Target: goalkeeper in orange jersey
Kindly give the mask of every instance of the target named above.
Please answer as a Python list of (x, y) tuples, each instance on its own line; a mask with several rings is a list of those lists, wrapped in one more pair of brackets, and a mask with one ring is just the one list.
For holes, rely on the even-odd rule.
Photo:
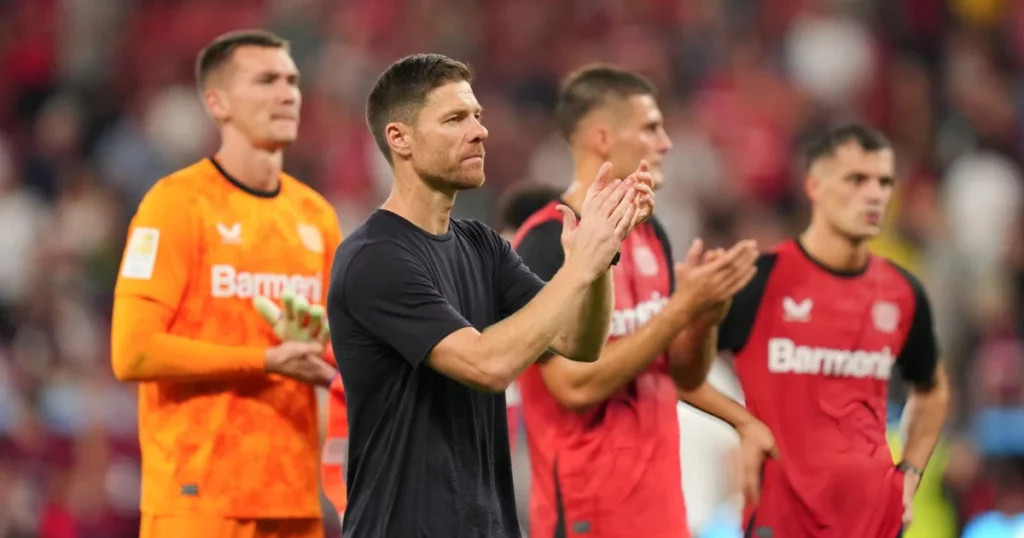
[[(296, 321), (296, 304), (317, 306), (324, 301), (334, 253), (342, 238), (335, 210), (315, 191), (282, 172), (282, 150), (296, 139), (301, 98), (297, 70), (284, 40), (264, 31), (246, 31), (222, 35), (202, 51), (197, 62), (197, 81), (205, 106), (220, 128), (221, 146), (217, 154), (159, 180), (143, 199), (131, 223), (115, 291), (112, 330), (112, 366), (118, 379), (139, 382), (139, 433), (142, 456), (141, 538), (258, 538), (310, 538), (323, 536), (318, 483), (318, 421), (314, 385), (327, 386), (337, 371), (322, 357), (327, 334), (308, 314)], [(275, 306), (285, 296), (283, 319), (271, 326), (260, 313), (268, 304)]]

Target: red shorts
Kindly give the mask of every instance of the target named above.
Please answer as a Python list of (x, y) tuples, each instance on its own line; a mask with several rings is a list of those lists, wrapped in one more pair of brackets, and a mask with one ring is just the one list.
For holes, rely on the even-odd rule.
[(765, 466), (759, 505), (744, 510), (745, 537), (756, 538), (847, 538), (853, 536), (860, 538), (893, 538), (901, 535), (903, 504), (903, 473), (892, 467), (880, 480), (872, 480), (868, 474), (861, 480), (850, 481), (852, 487), (842, 488), (832, 494), (827, 490), (799, 493), (784, 476), (782, 466), (769, 459)]

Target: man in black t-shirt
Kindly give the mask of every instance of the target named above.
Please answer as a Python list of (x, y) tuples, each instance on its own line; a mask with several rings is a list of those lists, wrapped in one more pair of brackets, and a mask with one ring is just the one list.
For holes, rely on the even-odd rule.
[(613, 291), (609, 270), (624, 236), (653, 212), (649, 174), (638, 172), (623, 180), (612, 180), (610, 164), (603, 166), (580, 209), (579, 224), (573, 212), (563, 207), (565, 233), (561, 236), (567, 262), (546, 285), (529, 271), (504, 239), (483, 224), (449, 218), (456, 192), (482, 185), (485, 130), (480, 121), (481, 108), (472, 92), (469, 67), (443, 56), (434, 54), (410, 56), (391, 65), (378, 80), (367, 102), (367, 121), (377, 144), (394, 169), (394, 186), (388, 201), (346, 239), (336, 253), (327, 304), (334, 350), (346, 393), (350, 431), (348, 475), (349, 500), (343, 519), (345, 537), (517, 538), (520, 534), (515, 514), (504, 389), (548, 348), (577, 361), (597, 360), (609, 330)]

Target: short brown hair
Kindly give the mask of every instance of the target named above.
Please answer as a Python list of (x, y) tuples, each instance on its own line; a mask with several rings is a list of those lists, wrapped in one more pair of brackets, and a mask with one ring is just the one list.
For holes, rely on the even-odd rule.
[(202, 92), (209, 75), (230, 61), (235, 50), (241, 47), (250, 46), (265, 48), (280, 48), (288, 50), (290, 46), (288, 41), (271, 32), (263, 30), (240, 30), (226, 33), (216, 38), (201, 51), (197, 58), (195, 70), (197, 85)]
[(571, 73), (564, 78), (561, 84), (555, 112), (555, 119), (564, 137), (568, 140), (574, 133), (582, 119), (593, 110), (607, 104), (610, 99), (626, 99), (635, 95), (649, 95), (653, 96), (657, 94), (655, 86), (644, 76), (608, 65), (600, 64), (591, 64)]
[(384, 131), (388, 123), (395, 121), (411, 123), (424, 105), (429, 94), (435, 89), (449, 83), (465, 81), (471, 83), (473, 79), (473, 73), (468, 65), (440, 54), (416, 54), (401, 59), (390, 65), (377, 80), (368, 97), (366, 108), (366, 121), (377, 146), (389, 163), (393, 162), (392, 156)]

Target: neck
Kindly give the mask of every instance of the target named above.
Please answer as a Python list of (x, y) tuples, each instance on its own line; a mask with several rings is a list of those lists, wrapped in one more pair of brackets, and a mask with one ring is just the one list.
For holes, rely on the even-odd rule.
[(451, 212), (456, 195), (456, 191), (443, 191), (433, 188), (421, 177), (407, 166), (396, 166), (392, 190), (388, 198), (381, 207), (404, 218), (429, 233), (436, 235), (446, 234), (449, 228)]
[(866, 241), (855, 241), (834, 232), (825, 224), (817, 223), (813, 222), (800, 237), (800, 244), (809, 255), (821, 264), (831, 269), (841, 272), (854, 272), (864, 268), (868, 262), (870, 254)]
[(222, 144), (215, 157), (220, 165), (237, 181), (254, 190), (270, 192), (278, 188), (283, 165), (283, 152), (279, 150), (270, 151), (257, 148), (237, 135), (232, 135), (230, 130), (225, 130)]
[(596, 157), (578, 152), (573, 152), (574, 162), (576, 163), (573, 181), (563, 197), (563, 201), (578, 214), (587, 192), (594, 180), (600, 168), (604, 161)]

